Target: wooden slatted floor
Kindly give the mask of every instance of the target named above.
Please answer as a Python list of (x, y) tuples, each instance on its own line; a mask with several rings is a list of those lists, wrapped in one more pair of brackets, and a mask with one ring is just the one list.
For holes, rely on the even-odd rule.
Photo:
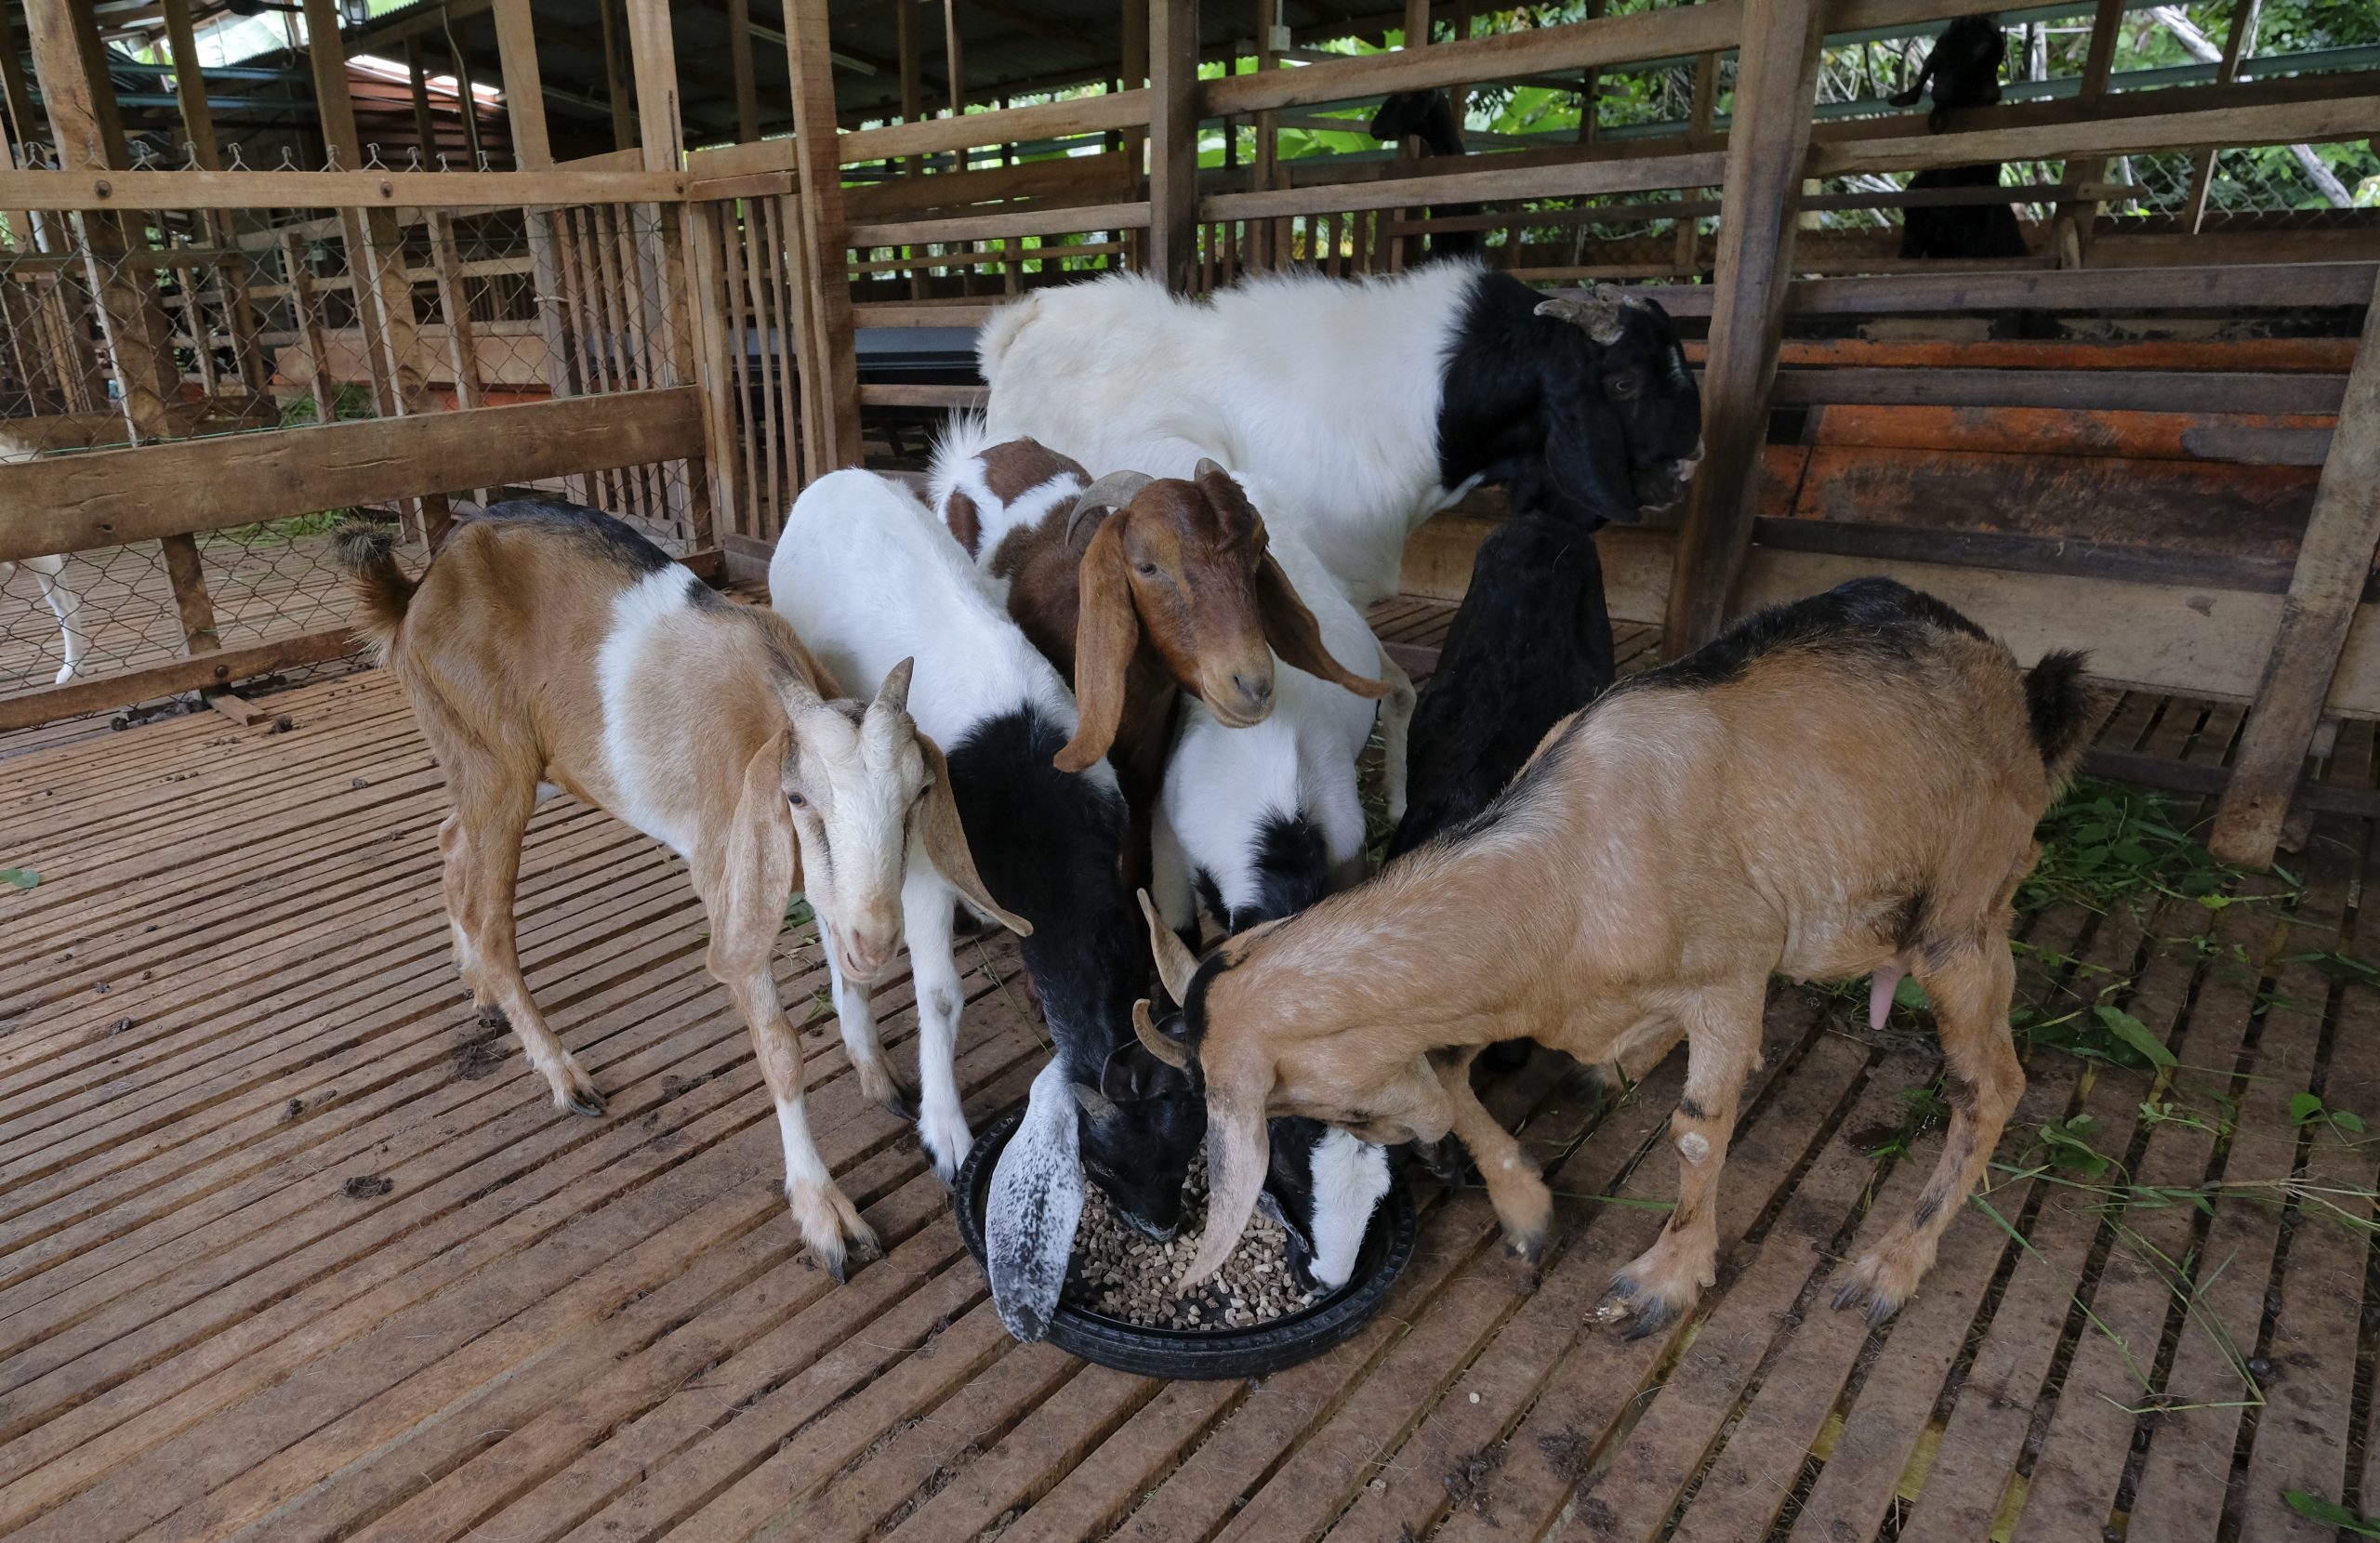
[[(1604, 1282), (1656, 1232), (1667, 1198), (1675, 1170), (1658, 1141), (1678, 1066), (1600, 1116), (1544, 1077), (1495, 1089), (1564, 1196), (1541, 1286), (1525, 1294), (1480, 1194), (1423, 1191), (1423, 1241), (1382, 1317), (1333, 1354), (1257, 1384), (1153, 1383), (1005, 1340), (911, 1135), (853, 1089), (823, 1004), (815, 943), (789, 932), (783, 957), (823, 1149), (891, 1250), (840, 1288), (805, 1262), (782, 1207), (777, 1145), (740, 1022), (702, 970), (701, 917), (677, 864), (602, 814), (561, 803), (538, 814), (525, 868), (522, 945), (540, 999), (613, 1101), (600, 1121), (558, 1115), (512, 1044), (482, 1040), (449, 967), (433, 865), (441, 784), (391, 680), (368, 673), (283, 694), (286, 731), (197, 715), (0, 762), (0, 864), (38, 868), (37, 890), (0, 890), (0, 1527), (11, 1538), (893, 1538), (1792, 1539), (2283, 1539), (2331, 1536), (2286, 1510), (2284, 1490), (2380, 1504), (2369, 1446), (2371, 1239), (2248, 1186), (2303, 1170), (2367, 1220), (2373, 1150), (2291, 1114), (2294, 1093), (2380, 1116), (2380, 994), (2320, 954), (2380, 955), (2380, 919), (2359, 909), (2370, 830), (2344, 820), (2320, 825), (2294, 900), (2170, 907), (2149, 924), (2056, 908), (2028, 921), (2027, 999), (2063, 1013), (2094, 970), (2142, 971), (2120, 1002), (2189, 1067), (2180, 1117), (2143, 1120), (2149, 1077), (2039, 1052), (2011, 1163), (2048, 1121), (2091, 1116), (2090, 1142), (2163, 1192), (2224, 1180), (2244, 1197), (2106, 1209), (2068, 1181), (2011, 1182), (1969, 1212), (1911, 1309), (1881, 1332), (1826, 1307), (1832, 1264), (1907, 1207), (1939, 1136), (1905, 1159), (1871, 1154), (1931, 1071), (1922, 1039), (1854, 1037), (1844, 1006), (1780, 989), (1766, 1018), (1768, 1058), (1726, 1170), (1720, 1285), (1675, 1332), (1632, 1343), (1587, 1322)], [(977, 1121), (1021, 1097), (1043, 1050), (997, 947), (975, 958), (960, 1067)], [(2141, 698), (2124, 703), (2108, 743), (2219, 763), (2239, 713)], [(1446, 609), (1399, 601), (1382, 613), (1389, 636), (1435, 644)], [(2369, 732), (2346, 735), (2329, 775), (2371, 784)], [(2199, 1287), (2178, 1295), (2150, 1262), (2162, 1256)]]

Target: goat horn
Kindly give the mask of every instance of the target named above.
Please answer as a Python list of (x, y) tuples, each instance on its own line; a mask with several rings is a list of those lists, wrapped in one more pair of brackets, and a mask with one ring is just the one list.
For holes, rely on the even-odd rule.
[(1535, 309), (1535, 314), (1558, 320), (1581, 327), (1594, 342), (1607, 345), (1619, 341), (1625, 327), (1620, 313), (1631, 304), (1626, 292), (1607, 284), (1593, 289), (1585, 298), (1559, 297), (1540, 302)]
[(914, 656), (903, 658), (885, 678), (875, 701), (874, 707), (888, 709), (892, 713), (906, 713), (914, 668)]
[(1075, 540), (1078, 523), (1089, 515), (1124, 507), (1154, 479), (1145, 474), (1130, 471), (1117, 471), (1100, 478), (1079, 495), (1069, 516), (1064, 534), (1064, 544), (1070, 547)]
[(1178, 1003), (1185, 1003), (1189, 984), (1197, 968), (1197, 963), (1183, 942), (1164, 921), (1145, 890), (1137, 890), (1139, 902), (1148, 926), (1152, 949), (1161, 982), (1169, 995)]
[(1151, 1016), (1151, 1002), (1146, 998), (1140, 998), (1134, 1003), (1133, 1021), (1136, 1034), (1143, 1046), (1156, 1058), (1177, 1070), (1187, 1072), (1190, 1068), (1190, 1056), (1185, 1047), (1170, 1039), (1156, 1028)]

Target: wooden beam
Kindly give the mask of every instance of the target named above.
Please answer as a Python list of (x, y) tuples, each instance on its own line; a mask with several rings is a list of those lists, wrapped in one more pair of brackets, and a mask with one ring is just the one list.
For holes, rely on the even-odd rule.
[(1268, 216), (1383, 208), (1422, 203), (1572, 196), (1659, 189), (1717, 186), (1729, 169), (1725, 152), (1710, 152), (1628, 161), (1595, 161), (1545, 167), (1473, 170), (1452, 177), (1417, 178), (1324, 187), (1291, 187), (1261, 193), (1245, 192), (1210, 195), (1200, 202), (1199, 214), (1205, 220), (1252, 219)]
[(1197, 263), (1199, 208), (1197, 183), (1198, 80), (1198, 0), (1150, 0), (1148, 117), (1150, 168), (1146, 272), (1171, 292), (1187, 292)]
[(1750, 543), (1753, 495), (1788, 290), (1803, 162), (1808, 143), (1823, 26), (1820, 0), (1747, 0), (1734, 125), (1726, 152), (1713, 289), (1714, 306), (1703, 389), (1705, 455), (1692, 483), (1664, 625), (1664, 652), (1673, 658), (1706, 642), (1724, 626)]
[(2201, 146), (2334, 141), (2370, 137), (2380, 125), (2380, 111), (2371, 97), (2339, 97), (2300, 101), (2090, 118), (2075, 122), (1879, 138), (1847, 139), (1819, 145), (1810, 150), (1804, 174), (1814, 178), (1855, 172), (1938, 167), (1989, 161), (2076, 160)]
[(1748, 24), (1743, 0), (1707, 0), (1699, 4), (1548, 27), (1526, 29), (1394, 53), (1380, 53), (1261, 74), (1226, 76), (1201, 85), (1199, 111), (1206, 117), (1378, 97), (1395, 92), (1501, 79), (1514, 73), (1547, 73), (1735, 48)]
[(615, 150), (628, 150), (635, 144), (628, 79), (623, 75), (616, 31), (615, 9), (625, 0), (597, 0), (600, 18), (600, 42), (605, 64), (606, 99), (609, 103)]
[[(2216, 85), (2228, 85), (2235, 81), (2260, 16), (2261, 0), (2234, 0), (2225, 46), (2217, 68)], [(2208, 147), (2194, 156), (2188, 201), (2181, 217), (2184, 227), (2193, 234), (2201, 230), (2209, 197), (2219, 147)]]
[(626, 0), (638, 107), (639, 141), (646, 172), (672, 173), (681, 169), (683, 133), (673, 34), (667, 0)]
[[(408, 417), (361, 420), (42, 458), (0, 468), (0, 502), (27, 514), (0, 528), (0, 560), (73, 551), (481, 487), (530, 483), (573, 474), (701, 455), (702, 394), (694, 387), (678, 387)], [(170, 500), (156, 495), (160, 487), (177, 490)]]
[(858, 388), (850, 286), (841, 268), (848, 252), (826, 0), (787, 0), (787, 44), (800, 185), (799, 199), (809, 320), (801, 333), (800, 384), (803, 398), (819, 415), (822, 458), (810, 468), (814, 475), (861, 461)]
[(760, 135), (748, 0), (726, 0), (733, 87), (736, 107), (739, 142), (757, 140)]
[[(552, 165), (530, 0), (494, 0), (494, 10), (507, 111), (517, 165), (524, 171), (541, 170)], [(541, 285), (540, 294), (550, 293)]]
[(10, 5), (0, 3), (0, 107), (4, 107), (13, 126), (13, 136), (17, 143), (45, 138), (32, 102), (32, 96), (22, 65), (22, 47), (18, 38)]
[(864, 405), (981, 409), (988, 402), (989, 388), (981, 386), (920, 384), (917, 385), (870, 384), (861, 386), (861, 400)]
[(686, 184), (682, 175), (614, 171), (568, 171), (463, 173), (266, 171), (73, 171), (0, 172), (0, 207), (56, 210), (162, 207), (183, 209), (291, 209), (372, 206), (392, 209), (410, 207), (491, 208), (547, 204), (680, 201)]
[(840, 136), (839, 164), (846, 165), (950, 152), (1013, 141), (1084, 135), (1147, 124), (1151, 100), (1143, 91), (1125, 91), (960, 116), (931, 119), (853, 131)]
[(199, 656), (94, 679), (81, 679), (0, 697), (0, 732), (193, 691), (225, 687), (240, 679), (343, 657), (354, 652), (359, 643), (349, 628), (337, 627), (241, 648), (210, 652)]
[(2263, 414), (2331, 414), (2338, 411), (2345, 390), (2344, 376), (2307, 374), (2058, 369), (1832, 368), (1779, 370), (1771, 391), (1772, 405), (1855, 404), (1961, 407), (2029, 407), (2082, 411), (2123, 411), (2177, 413), (2233, 413), (2248, 403)]
[(847, 228), (846, 245), (863, 250), (880, 247), (1139, 228), (1148, 225), (1152, 212), (1147, 203), (1127, 203), (1079, 207), (1023, 209), (1015, 212), (886, 223), (853, 224)]
[[(2107, 269), (2043, 272), (1914, 273), (1797, 281), (1790, 287), (1787, 309), (1793, 315), (2017, 310), (2095, 310), (2103, 309), (2227, 310), (2235, 309), (2358, 307), (2366, 303), (2380, 268), (2374, 261), (2210, 266), (2198, 268)], [(1715, 288), (1704, 284), (1646, 287), (1674, 315), (1711, 315)]]
[(2380, 543), (2380, 287), (2375, 289), (2283, 611), (2209, 843), (2210, 851), (2224, 861), (2259, 869), (2270, 866), (2290, 801), (2319, 723)]

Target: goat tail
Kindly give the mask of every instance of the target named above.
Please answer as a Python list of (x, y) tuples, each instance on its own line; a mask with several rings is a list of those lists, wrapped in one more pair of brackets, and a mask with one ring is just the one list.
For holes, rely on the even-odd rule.
[(2054, 779), (2063, 779), (2073, 771), (2108, 703), (2083, 682), (2087, 655), (2081, 651), (2062, 650), (2046, 653), (2026, 676), (2025, 690), (2031, 735), (2045, 768)]
[(334, 534), (337, 561), (360, 606), (355, 628), (372, 649), (377, 663), (386, 666), (417, 584), (403, 574), (392, 556), (397, 535), (386, 526), (352, 521), (340, 526)]
[(952, 412), (934, 439), (929, 463), (929, 502), (938, 514), (945, 514), (949, 496), (975, 457), (993, 443), (985, 415), (981, 412), (960, 409)]
[(976, 348), (979, 374), (985, 382), (997, 389), (1001, 363), (1025, 325), (1038, 314), (1041, 297), (1037, 294), (1023, 300), (998, 306), (982, 324), (977, 334)]

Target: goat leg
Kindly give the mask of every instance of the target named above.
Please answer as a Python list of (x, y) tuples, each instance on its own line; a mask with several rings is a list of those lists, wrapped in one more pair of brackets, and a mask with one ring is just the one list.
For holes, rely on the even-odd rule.
[(864, 1094), (905, 1121), (916, 1118), (916, 1096), (892, 1070), (883, 1052), (869, 986), (848, 981), (840, 971), (830, 929), (824, 916), (817, 918), (821, 948), (828, 963), (832, 996), (838, 1017), (840, 1036)]
[(1952, 1116), (1941, 1155), (1913, 1210), (1847, 1273), (1833, 1301), (1838, 1310), (1865, 1301), (1871, 1323), (1881, 1324), (1900, 1309), (1935, 1259), (1940, 1236), (1978, 1182), (2026, 1082), (2013, 1048), (2007, 1017), (2015, 984), (2015, 964), (2003, 938), (1958, 945), (1939, 965), (1919, 953), (1916, 972), (1931, 998), (1944, 1048)]
[(1409, 675), (1391, 656), (1383, 644), (1379, 649), (1380, 677), (1391, 689), (1380, 710), (1383, 754), (1383, 785), (1387, 816), (1392, 824), (1401, 824), (1408, 810), (1409, 730), (1418, 697)]
[(775, 1106), (786, 1163), (786, 1189), (793, 1220), (806, 1245), (837, 1282), (846, 1280), (848, 1257), (881, 1257), (876, 1234), (835, 1183), (812, 1138), (806, 1116), (799, 1040), (780, 1004), (774, 972), (763, 963), (749, 974), (724, 980), (747, 1022), (760, 1065)]
[(1482, 1105), (1470, 1086), (1470, 1053), (1439, 1071), (1452, 1110), (1452, 1133), (1472, 1155), (1505, 1235), (1508, 1253), (1527, 1262), (1533, 1275), (1541, 1261), (1551, 1223), (1552, 1197), (1536, 1163)]
[(483, 1023), (506, 1023), (521, 1037), (531, 1065), (547, 1080), (558, 1109), (588, 1116), (601, 1116), (606, 1102), (588, 1075), (559, 1040), (532, 999), (517, 956), (514, 912), (522, 835), (535, 804), (535, 785), (488, 796), (466, 783), (449, 760), (457, 807), (440, 829), (443, 887), (459, 970), (472, 991)]
[(1709, 1000), (1693, 1008), (1687, 1027), (1688, 1066), (1685, 1088), (1671, 1123), (1672, 1141), (1680, 1160), (1678, 1202), (1654, 1246), (1620, 1272), (1596, 1316), (1606, 1324), (1633, 1319), (1628, 1337), (1640, 1338), (1661, 1327), (1692, 1306), (1701, 1289), (1715, 1284), (1717, 1184), (1737, 1116), (1740, 1090), (1757, 1056), (1762, 997), (1754, 994), (1748, 1002)]
[(950, 890), (934, 870), (928, 866), (911, 871), (905, 882), (903, 906), (919, 1022), (918, 1056), (922, 1100), (918, 1121), (919, 1137), (938, 1177), (946, 1184), (953, 1184), (972, 1143), (955, 1076), (955, 1055), (959, 1019), (964, 994), (946, 923), (952, 913)]

